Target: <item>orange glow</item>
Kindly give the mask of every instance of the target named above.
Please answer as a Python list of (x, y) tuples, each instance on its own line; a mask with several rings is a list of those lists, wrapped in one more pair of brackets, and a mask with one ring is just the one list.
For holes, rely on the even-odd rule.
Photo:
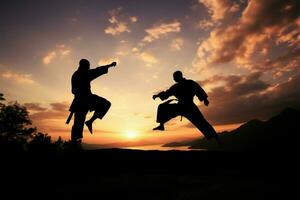
[(138, 134), (137, 131), (135, 131), (129, 130), (131, 131), (126, 131), (126, 137), (129, 139), (133, 139), (137, 138)]
[[(299, 106), (297, 85), (300, 79), (299, 64), (300, 19), (294, 3), (282, 4), (266, 1), (217, 1), (197, 0), (190, 5), (190, 1), (178, 1), (178, 6), (170, 1), (138, 1), (139, 7), (125, 1), (87, 1), (83, 11), (81, 4), (57, 4), (60, 12), (54, 12), (48, 8), (47, 3), (53, 8), (52, 1), (43, 1), (43, 5), (25, 3), (27, 9), (23, 9), (23, 3), (14, 4), (9, 1), (5, 3), (10, 10), (0, 13), (0, 20), (7, 28), (1, 30), (0, 43), (0, 90), (7, 102), (14, 101), (26, 106), (33, 123), (40, 132), (47, 133), (55, 140), (58, 136), (69, 141), (74, 118), (68, 125), (64, 124), (69, 114), (69, 107), (74, 97), (71, 91), (71, 76), (78, 68), (80, 58), (89, 59), (92, 68), (117, 62), (117, 66), (109, 69), (108, 73), (94, 80), (91, 84), (92, 93), (111, 101), (111, 106), (104, 118), (93, 123), (93, 135), (84, 125), (83, 143), (122, 145), (132, 143), (139, 145), (154, 145), (200, 138), (204, 135), (186, 119), (178, 117), (169, 121), (165, 127), (166, 131), (151, 131), (157, 126), (156, 119), (158, 105), (162, 102), (158, 99), (153, 100), (152, 96), (160, 91), (167, 89), (175, 83), (172, 74), (178, 70), (182, 71), (185, 78), (197, 81), (206, 92), (210, 103), (208, 107), (196, 98), (195, 102), (206, 119), (213, 124), (217, 132), (233, 130), (248, 120), (265, 117), (280, 105), (284, 107), (294, 105)], [(279, 16), (274, 20), (273, 14), (263, 13), (270, 5)], [(33, 20), (29, 13), (33, 13), (42, 20)], [(153, 9), (140, 9), (148, 7), (157, 9), (157, 15), (153, 15)], [(86, 120), (90, 119), (94, 113), (88, 113)], [(10, 21), (12, 12), (15, 20)], [(21, 34), (11, 34), (11, 30)], [(169, 8), (170, 12), (165, 12), (165, 8)]]

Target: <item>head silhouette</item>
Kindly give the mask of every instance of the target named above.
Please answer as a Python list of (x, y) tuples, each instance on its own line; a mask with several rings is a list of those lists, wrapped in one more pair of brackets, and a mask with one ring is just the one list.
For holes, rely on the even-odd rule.
[(78, 69), (83, 71), (91, 69), (90, 68), (90, 62), (86, 59), (81, 59), (79, 63), (79, 68)]
[(181, 71), (177, 71), (173, 73), (173, 77), (174, 81), (178, 83), (179, 82), (180, 82), (184, 79), (183, 76), (182, 72)]

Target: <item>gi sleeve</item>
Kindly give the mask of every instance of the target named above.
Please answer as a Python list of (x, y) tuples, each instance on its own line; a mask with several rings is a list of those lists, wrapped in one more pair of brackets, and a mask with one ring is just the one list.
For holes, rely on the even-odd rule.
[(158, 95), (158, 96), (162, 101), (169, 98), (169, 97), (174, 95), (175, 94), (174, 90), (175, 92), (175, 85), (171, 86), (168, 90), (160, 92)]
[(194, 82), (194, 87), (195, 93), (199, 100), (202, 101), (208, 98), (208, 96), (206, 92), (204, 90), (198, 83)]
[(91, 81), (104, 74), (107, 74), (108, 72), (108, 68), (110, 67), (106, 66), (101, 66), (99, 67), (98, 67), (94, 69), (89, 70), (89, 77), (90, 81)]

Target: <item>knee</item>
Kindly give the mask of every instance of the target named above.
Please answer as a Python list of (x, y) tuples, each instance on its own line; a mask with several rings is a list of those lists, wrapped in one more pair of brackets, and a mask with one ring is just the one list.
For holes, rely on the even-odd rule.
[(111, 102), (109, 101), (107, 101), (107, 107), (110, 108), (111, 106)]
[(107, 101), (103, 106), (102, 109), (106, 111), (108, 111), (109, 110), (111, 106), (111, 102)]
[(163, 103), (158, 106), (158, 110), (164, 109), (165, 107), (165, 105)]
[(162, 109), (161, 108), (162, 106), (160, 105), (162, 104), (158, 105), (157, 109), (158, 111)]

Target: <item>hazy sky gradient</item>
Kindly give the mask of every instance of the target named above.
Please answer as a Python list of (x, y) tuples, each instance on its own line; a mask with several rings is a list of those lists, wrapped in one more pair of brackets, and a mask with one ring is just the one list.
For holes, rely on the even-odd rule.
[(85, 141), (92, 143), (107, 143), (137, 141), (145, 141), (139, 143), (158, 143), (199, 137), (202, 135), (185, 120), (175, 119), (168, 123), (166, 132), (158, 133), (150, 131), (155, 125), (156, 109), (159, 103), (151, 98), (154, 93), (167, 88), (173, 84), (172, 73), (176, 70), (183, 70), (185, 77), (197, 80), (208, 93), (211, 104), (207, 107), (196, 100), (205, 116), (219, 130), (232, 128), (241, 123), (256, 118), (265, 119), (287, 106), (300, 107), (299, 87), (300, 79), (299, 65), (300, 61), (300, 2), (295, 0), (258, 1), (204, 0), (159, 0), (145, 1), (140, 0), (64, 1), (10, 1), (1, 1), (0, 16), (0, 89), (9, 101), (17, 101), (25, 105), (29, 110), (34, 123), (42, 130), (55, 137), (61, 135), (65, 138), (69, 137), (71, 127), (64, 124), (72, 98), (70, 80), (72, 73), (77, 69), (79, 60), (84, 57), (90, 60), (92, 67), (117, 61), (118, 65), (107, 74), (94, 81), (92, 85), (93, 92), (112, 101), (112, 107), (104, 120), (95, 122), (96, 133), (91, 137), (85, 130)]

